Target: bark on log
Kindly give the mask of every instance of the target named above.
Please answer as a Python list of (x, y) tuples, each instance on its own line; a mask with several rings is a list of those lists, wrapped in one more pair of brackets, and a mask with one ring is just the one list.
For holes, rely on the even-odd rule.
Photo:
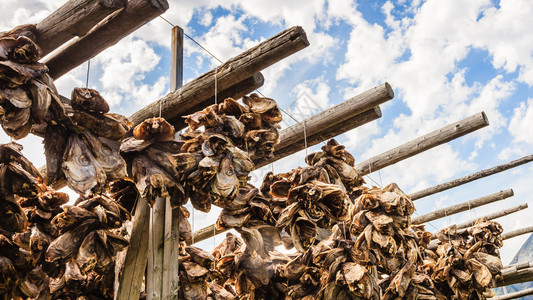
[(526, 268), (533, 267), (533, 261), (529, 261), (531, 262), (524, 262), (508, 265), (503, 267), (503, 269), (512, 268), (517, 269), (515, 270)]
[(522, 269), (515, 271), (517, 272), (512, 272), (506, 273), (506, 274), (501, 280), (497, 281), (497, 287), (510, 285), (513, 284), (525, 282), (533, 281), (533, 268), (524, 268), (526, 269)]
[[(522, 210), (528, 208), (528, 205), (529, 204), (525, 203), (511, 208), (505, 209), (502, 210), (482, 217), (480, 218), (486, 218), (489, 220), (491, 220), (511, 214)], [(473, 220), (469, 220), (469, 221), (458, 224), (457, 225), (457, 229), (461, 229), (473, 226), (477, 220), (477, 219)]]
[(363, 175), (365, 175), (396, 163), (402, 160), (462, 136), (489, 125), (488, 119), (483, 111), (467, 118), (434, 131), (388, 151), (377, 156), (371, 158), (356, 165), (356, 169)]
[(130, 240), (130, 244), (127, 251), (122, 276), (121, 275), (118, 285), (117, 300), (123, 300), (138, 299), (140, 294), (143, 277), (145, 272), (148, 254), (149, 234), (150, 208), (147, 202), (140, 197), (137, 201), (137, 205), (135, 214), (133, 218), (133, 223), (132, 232)]
[(502, 238), (504, 239), (508, 239), (521, 235), (533, 232), (533, 226), (528, 226), (530, 227), (527, 227), (512, 231), (505, 233), (502, 234)]
[(124, 0), (70, 0), (39, 23), (36, 24), (38, 41), (37, 42), (41, 49), (44, 57), (46, 55), (74, 37), (84, 35), (99, 22), (107, 16), (117, 10), (126, 6), (128, 1)]
[(344, 121), (356, 115), (371, 109), (376, 106), (394, 98), (394, 93), (391, 87), (388, 83), (384, 83), (339, 104), (315, 115), (284, 130), (280, 134), (280, 142), (273, 147), (276, 150), (282, 149), (291, 145), (294, 141), (303, 140), (304, 136), (304, 125), (307, 136), (311, 136), (315, 134), (319, 133), (328, 127)]
[[(236, 99), (239, 99), (248, 94), (261, 87), (264, 83), (264, 79), (263, 75), (259, 72), (251, 76), (223, 91), (218, 91), (217, 100), (220, 103), (225, 99), (229, 97)], [(176, 130), (180, 130), (186, 127), (183, 116), (189, 115), (194, 113), (194, 112), (202, 110), (209, 105), (214, 104), (214, 86), (212, 92), (208, 98), (200, 100), (196, 98), (197, 104), (191, 108), (185, 111), (180, 112), (179, 115), (168, 121), (175, 127)]]
[(297, 26), (283, 31), (271, 38), (229, 60), (217, 68), (204, 74), (175, 91), (170, 93), (157, 101), (143, 108), (128, 118), (135, 124), (139, 124), (144, 120), (159, 114), (160, 107), (161, 105), (162, 117), (166, 119), (172, 119), (191, 109), (197, 104), (198, 99), (209, 99), (214, 93), (215, 72), (217, 71), (217, 86), (219, 90), (225, 90), (292, 54), (293, 54), (309, 45), (305, 32), (301, 27)]
[(456, 179), (435, 186), (413, 193), (409, 195), (413, 201), (427, 196), (447, 190), (476, 180), (482, 178), (495, 174), (499, 173), (504, 171), (533, 161), (533, 155), (528, 155), (516, 160), (500, 165), (487, 169), (479, 171), (475, 173)]
[[(308, 147), (315, 145), (323, 141), (328, 140), (348, 131), (380, 118), (382, 115), (379, 105), (332, 126), (326, 128), (322, 131), (307, 137), (307, 143)], [(295, 140), (289, 145), (281, 149), (275, 149), (274, 154), (273, 152), (274, 157), (264, 161), (256, 162), (256, 168), (260, 168), (304, 149), (305, 149), (305, 142), (303, 138), (303, 132), (301, 140)], [(280, 139), (286, 139), (285, 129), (280, 134)], [(326, 123), (332, 123), (331, 119), (329, 122), (323, 122)]]
[(507, 190), (501, 191), (496, 193), (472, 200), (455, 205), (442, 209), (426, 214), (412, 218), (412, 224), (420, 224), (428, 222), (465, 211), (474, 208), (490, 203), (501, 200), (505, 199), (514, 195), (512, 188)]
[(503, 295), (490, 298), (488, 299), (495, 300), (503, 300), (514, 299), (530, 295), (533, 295), (533, 288), (529, 288), (520, 291)]
[(164, 258), (164, 244), (165, 220), (166, 198), (157, 197), (150, 218), (149, 230), (150, 236), (147, 274), (146, 279), (146, 296), (148, 300), (162, 299), (163, 274)]
[(86, 61), (92, 58), (104, 50), (114, 45), (119, 41), (137, 29), (160, 15), (169, 8), (167, 0), (130, 0), (126, 7), (114, 12), (95, 26), (85, 35), (74, 41), (44, 61), (50, 69), (50, 77), (57, 79)]
[(214, 236), (213, 233), (214, 231), (216, 236), (217, 235), (226, 231), (228, 230), (223, 229), (225, 230), (220, 230), (215, 228), (215, 224), (208, 226), (198, 230), (193, 233), (193, 238), (185, 241), (189, 246), (190, 244), (191, 246), (193, 239), (195, 244), (201, 241), (205, 240)]

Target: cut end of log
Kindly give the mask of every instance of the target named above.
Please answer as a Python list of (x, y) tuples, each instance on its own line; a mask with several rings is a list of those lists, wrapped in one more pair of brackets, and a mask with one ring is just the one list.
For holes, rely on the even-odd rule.
[(501, 192), (506, 194), (504, 195), (509, 195), (508, 197), (514, 196), (514, 191), (511, 189), (507, 189), (509, 190), (505, 190)]
[(391, 86), (388, 82), (385, 82), (384, 84), (387, 90), (391, 100), (392, 99), (394, 98), (394, 92)]
[(378, 117), (376, 118), (381, 118), (382, 116), (382, 112), (379, 106), (376, 106), (373, 108), (373, 112), (374, 110), (376, 116)]
[(148, 2), (155, 8), (161, 10), (161, 11), (165, 11), (168, 10), (169, 6), (168, 1), (166, 0), (149, 0)]
[(294, 41), (295, 40), (300, 40), (301, 42), (304, 46), (305, 47), (309, 46), (310, 44), (307, 38), (305, 30), (300, 26), (295, 26), (286, 30), (294, 30), (292, 35), (291, 35), (290, 39)]
[(483, 110), (481, 113), (481, 115), (485, 122), (487, 126), (490, 125), (488, 118)]
[(264, 75), (263, 77), (262, 73), (259, 72), (253, 75), (253, 79), (255, 84), (255, 86), (263, 86), (264, 82)]

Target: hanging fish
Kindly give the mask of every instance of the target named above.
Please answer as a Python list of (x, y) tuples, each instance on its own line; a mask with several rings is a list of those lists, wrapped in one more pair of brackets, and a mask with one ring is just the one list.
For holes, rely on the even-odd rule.
[(127, 177), (126, 164), (123, 158), (119, 154), (118, 150), (120, 146), (119, 142), (112, 141), (101, 137), (97, 137), (88, 131), (84, 131), (81, 136), (91, 151), (97, 161), (106, 173), (108, 180), (118, 180)]
[(70, 188), (81, 194), (84, 194), (91, 189), (102, 190), (106, 181), (106, 175), (104, 170), (91, 153), (84, 142), (76, 135), (70, 135), (67, 146), (63, 158), (62, 168)]
[(77, 110), (84, 111), (90, 113), (97, 113), (95, 114), (105, 113), (109, 112), (109, 106), (103, 97), (96, 90), (87, 88), (74, 88), (71, 95), (71, 102), (72, 108)]

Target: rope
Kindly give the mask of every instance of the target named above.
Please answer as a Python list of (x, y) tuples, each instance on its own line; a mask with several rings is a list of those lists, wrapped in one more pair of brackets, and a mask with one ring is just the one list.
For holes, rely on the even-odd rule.
[(215, 104), (218, 104), (217, 99), (217, 81), (218, 65), (215, 69), (215, 76), (214, 74), (215, 80), (214, 87), (215, 91), (214, 96), (214, 100)]
[(192, 210), (192, 234), (193, 232), (192, 236), (191, 245), (195, 244), (194, 243), (194, 239), (195, 225), (195, 209), (193, 205)]
[(86, 82), (85, 87), (88, 88), (89, 77), (90, 71), (90, 58), (87, 62), (87, 67)]

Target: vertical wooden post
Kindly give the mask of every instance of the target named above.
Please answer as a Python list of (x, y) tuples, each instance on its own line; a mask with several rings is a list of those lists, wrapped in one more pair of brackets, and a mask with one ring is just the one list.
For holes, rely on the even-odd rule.
[(170, 93), (182, 87), (183, 81), (183, 30), (180, 26), (176, 26), (172, 28), (172, 34), (171, 57), (171, 65), (170, 88)]
[(165, 223), (165, 215), (166, 203), (169, 198), (165, 198), (157, 197), (150, 217), (149, 232), (150, 237), (149, 242), (148, 264), (146, 280), (146, 292), (147, 300), (156, 300), (163, 299), (162, 294), (163, 279), (164, 257)]

